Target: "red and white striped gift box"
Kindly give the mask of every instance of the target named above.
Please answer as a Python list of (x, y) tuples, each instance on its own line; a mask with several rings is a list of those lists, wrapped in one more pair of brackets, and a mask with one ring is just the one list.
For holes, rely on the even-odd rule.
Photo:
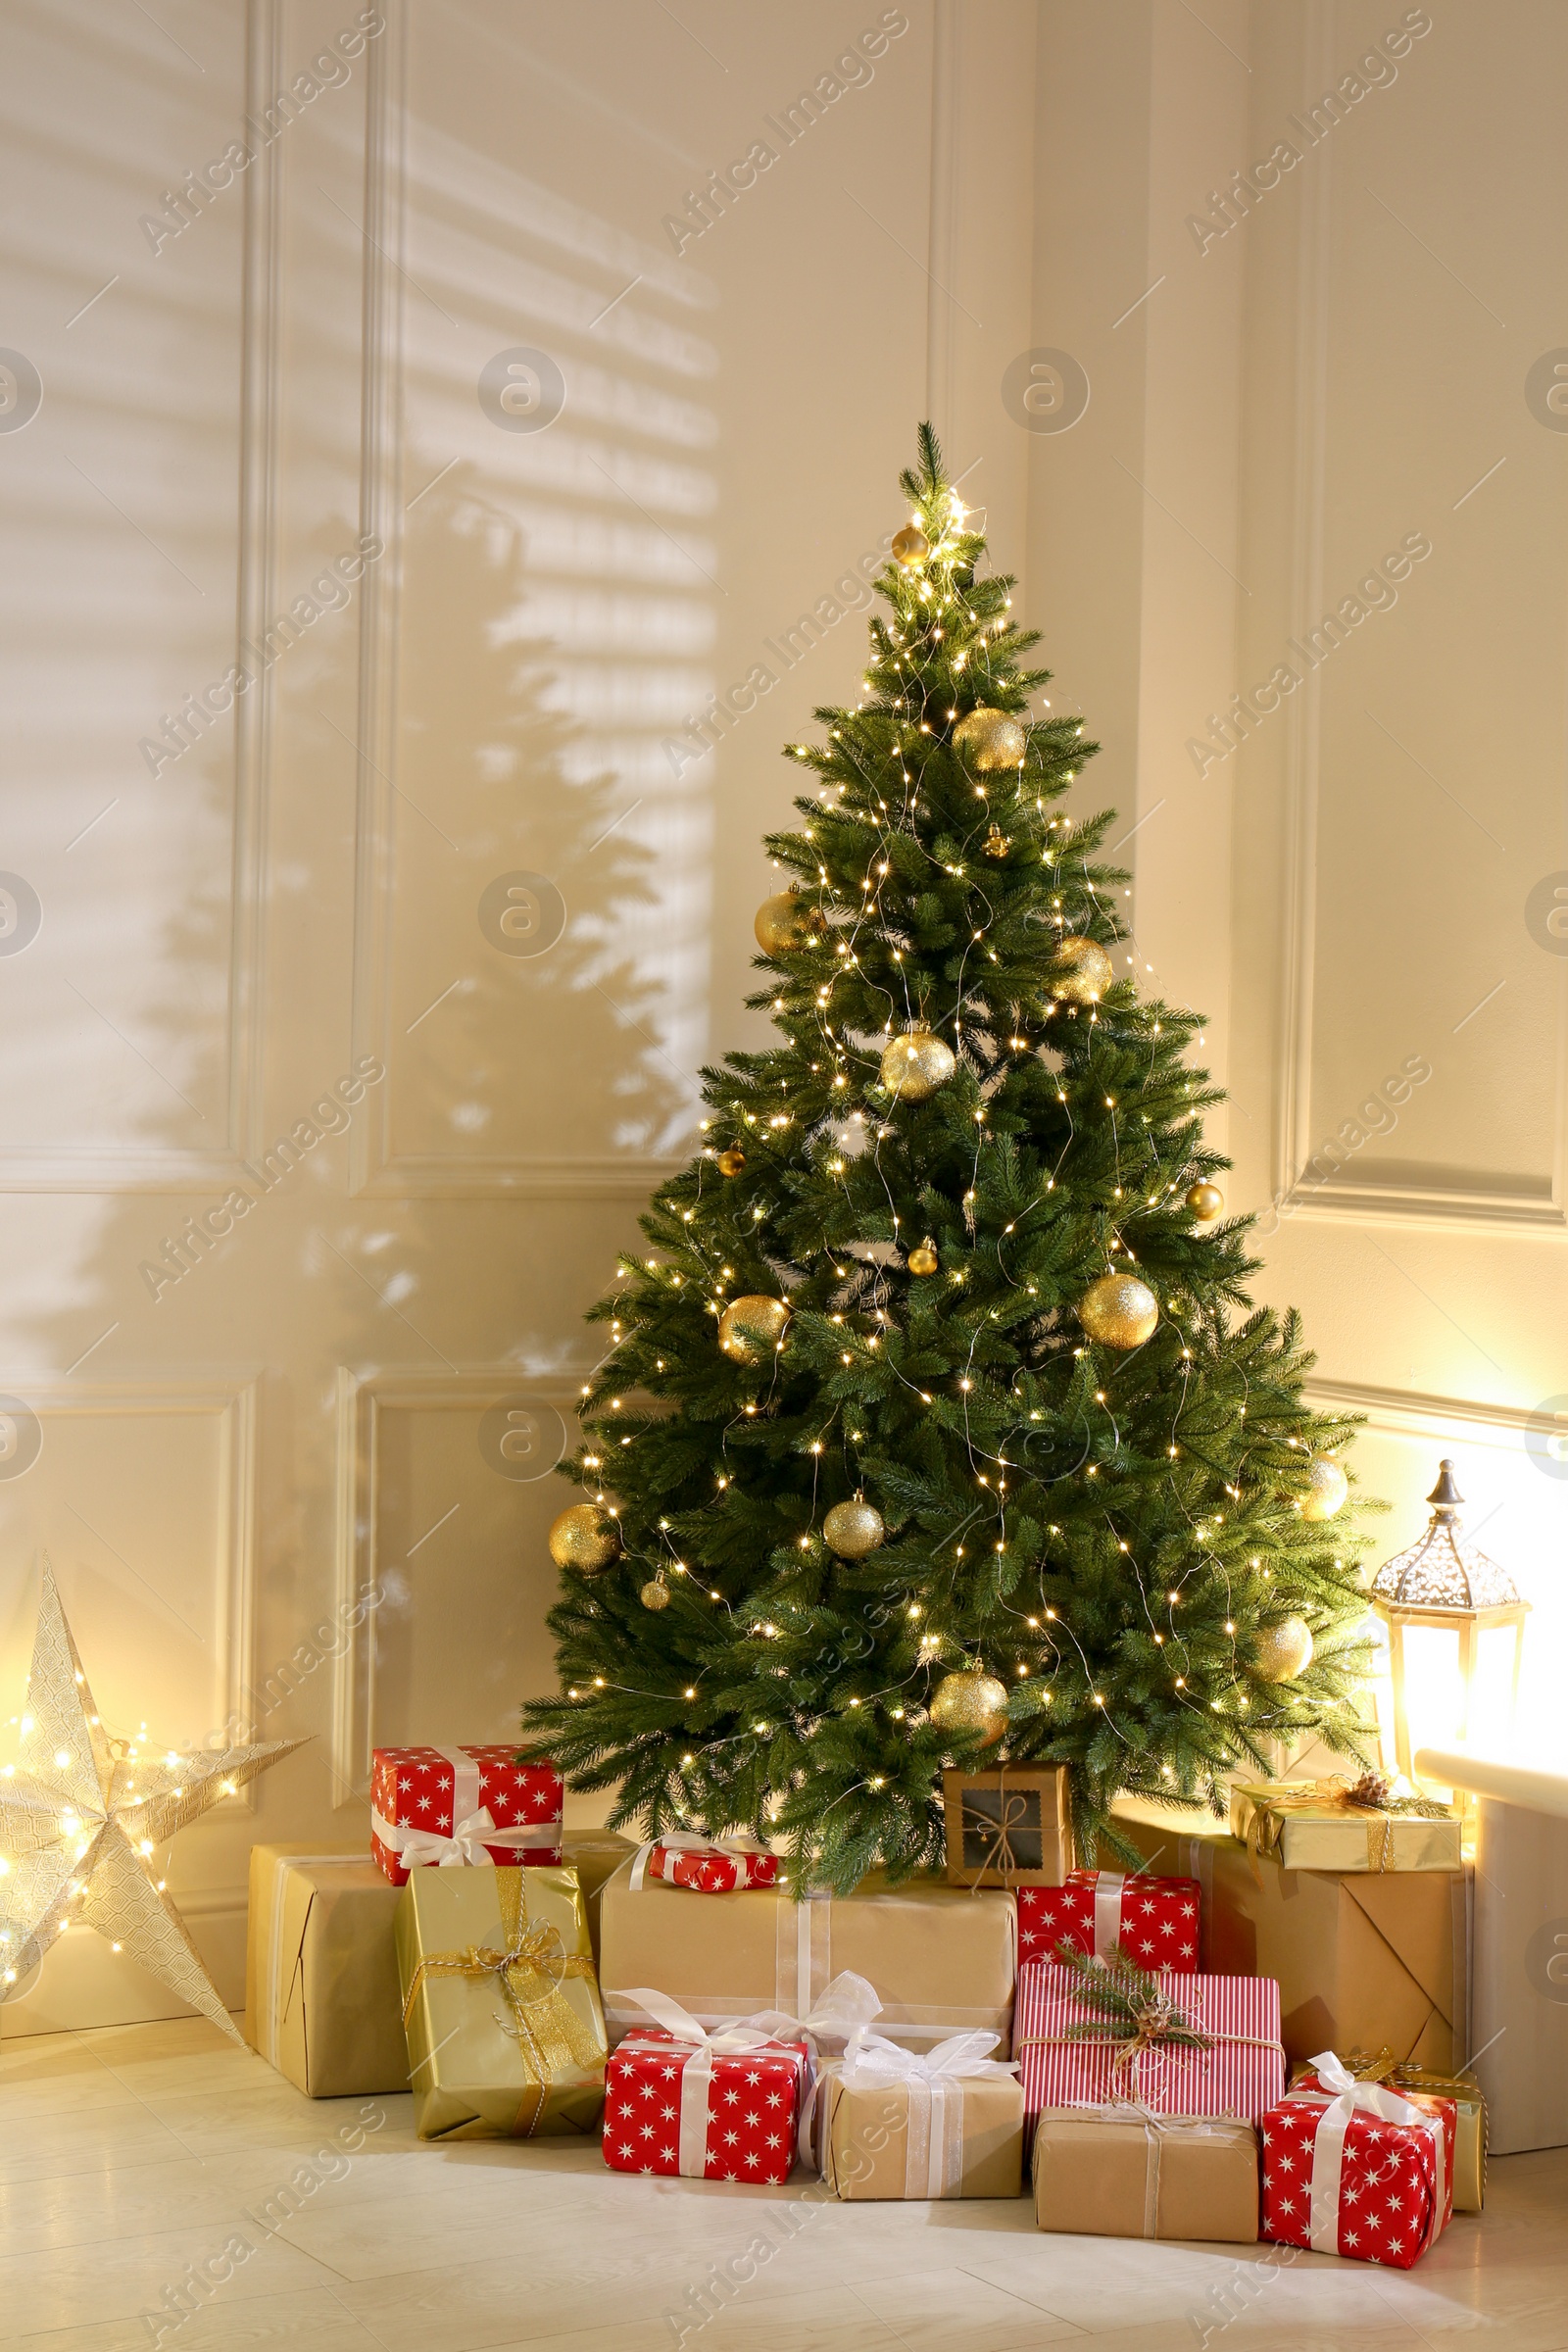
[(1052, 1962), (1063, 1942), (1087, 1955), (1110, 1961), (1118, 1945), (1141, 1967), (1195, 1975), (1200, 1963), (1200, 1885), (1196, 1880), (1075, 1869), (1061, 1886), (1018, 1886), (1019, 1961)]
[(1254, 2124), (1284, 2096), (1285, 2058), (1280, 2036), (1280, 1989), (1274, 1980), (1157, 1972), (1152, 1980), (1188, 2021), (1212, 2039), (1204, 2051), (1163, 2044), (1140, 2050), (1120, 2069), (1111, 2043), (1067, 2039), (1071, 2026), (1101, 2023), (1083, 1998), (1081, 1977), (1066, 1967), (1029, 1963), (1019, 1967), (1013, 2046), (1025, 2094), (1026, 2135), (1045, 2107), (1104, 2104), (1116, 2097), (1139, 2100), (1157, 2114), (1236, 2118)]
[(411, 1867), (433, 1865), (558, 1865), (562, 1858), (563, 1780), (549, 1762), (518, 1765), (512, 1745), (379, 1747), (372, 1752), (371, 1802), (371, 1854), (394, 1886), (406, 1884)]

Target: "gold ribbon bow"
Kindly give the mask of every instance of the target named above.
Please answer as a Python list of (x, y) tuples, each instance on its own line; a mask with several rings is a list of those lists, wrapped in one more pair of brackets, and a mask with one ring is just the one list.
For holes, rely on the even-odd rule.
[(1039, 1834), (1040, 1823), (1029, 1823), (1030, 1795), (1022, 1790), (1007, 1790), (1004, 1786), (994, 1792), (999, 1799), (996, 1815), (973, 1805), (973, 1791), (964, 1793), (962, 1808), (962, 1826), (966, 1850), (970, 1832), (976, 1832), (988, 1840), (982, 1860), (973, 1867), (981, 1874), (997, 1871), (1004, 1874), (1040, 1866), (1019, 1860), (1012, 1846), (1012, 1832), (1027, 1829)]
[(1275, 1817), (1293, 1813), (1321, 1813), (1359, 1814), (1366, 1820), (1368, 1870), (1384, 1873), (1392, 1866), (1394, 1851), (1393, 1832), (1396, 1818), (1415, 1816), (1430, 1819), (1451, 1819), (1451, 1808), (1435, 1799), (1396, 1795), (1383, 1776), (1371, 1771), (1353, 1783), (1345, 1775), (1326, 1776), (1309, 1785), (1269, 1784), (1252, 1791), (1252, 1809), (1246, 1836), (1255, 1878), (1258, 1853), (1278, 1849), (1280, 1838)]
[(517, 2115), (518, 2131), (528, 2136), (536, 2127), (555, 2078), (576, 2069), (597, 2070), (603, 2055), (590, 2024), (577, 2014), (562, 1987), (567, 1978), (594, 1980), (593, 1963), (585, 1956), (566, 1953), (559, 1932), (547, 1922), (528, 1925), (524, 1869), (498, 1869), (496, 1879), (506, 1949), (480, 1944), (426, 1956), (414, 1970), (403, 2011), (405, 2028), (425, 1980), (435, 1977), (460, 1977), (476, 1983), (493, 1977), (507, 2001), (511, 2020), (495, 2012), (497, 2026), (519, 2044), (529, 2082)]

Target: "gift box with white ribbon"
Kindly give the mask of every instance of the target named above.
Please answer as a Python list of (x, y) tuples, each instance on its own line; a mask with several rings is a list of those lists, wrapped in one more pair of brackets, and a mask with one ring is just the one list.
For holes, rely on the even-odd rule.
[(777, 1857), (757, 1841), (744, 1838), (710, 1838), (695, 1832), (666, 1832), (660, 1839), (646, 1842), (637, 1849), (631, 1872), (631, 1888), (639, 1890), (646, 1879), (706, 1893), (723, 1893), (775, 1886), (780, 1869)]
[(1020, 1886), (1017, 1890), (1020, 1961), (1053, 1962), (1062, 1944), (1108, 1962), (1120, 1946), (1140, 1967), (1196, 1974), (1200, 1963), (1200, 1886), (1196, 1879), (1075, 1869), (1060, 1886)]
[(561, 1864), (564, 1786), (560, 1775), (550, 1763), (516, 1764), (512, 1745), (376, 1747), (373, 1751), (371, 1783), (371, 1854), (392, 1885), (404, 1886), (413, 1867), (554, 1865)]
[(1396, 2268), (1409, 2269), (1435, 2241), (1451, 2219), (1456, 2110), (1452, 2101), (1430, 2097), (1418, 2106), (1380, 2083), (1355, 2080), (1331, 2051), (1311, 2061), (1318, 2089), (1298, 2088), (1272, 2109), (1262, 2122), (1262, 2238)]
[(997, 2033), (975, 2031), (950, 2037), (927, 2052), (914, 2052), (871, 2032), (862, 2031), (852, 2036), (842, 2058), (824, 2061), (816, 2085), (814, 2141), (819, 2171), (840, 2199), (844, 2201), (1018, 2197), (1022, 2191), (1023, 2095), (1015, 2065), (996, 2061)]

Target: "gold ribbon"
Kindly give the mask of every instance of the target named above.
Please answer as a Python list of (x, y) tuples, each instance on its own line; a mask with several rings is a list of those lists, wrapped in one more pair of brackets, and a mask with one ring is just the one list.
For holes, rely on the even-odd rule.
[(1395, 1823), (1397, 1818), (1450, 1819), (1452, 1809), (1424, 1798), (1396, 1796), (1372, 1775), (1354, 1784), (1342, 1774), (1321, 1778), (1311, 1785), (1268, 1784), (1242, 1788), (1252, 1808), (1246, 1838), (1255, 1878), (1260, 1852), (1277, 1853), (1282, 1843), (1281, 1818), (1287, 1814), (1321, 1813), (1361, 1816), (1366, 1821), (1368, 1872), (1384, 1873), (1393, 1865)]
[[(1030, 1793), (1035, 1793), (1037, 1806), (1042, 1803), (1037, 1791), (1009, 1790), (1003, 1782), (996, 1791), (999, 1807), (995, 1815), (972, 1806), (973, 1791), (961, 1792), (960, 1830), (966, 1849), (971, 1831), (990, 1838), (982, 1860), (974, 1866), (976, 1886), (984, 1876), (995, 1871), (1004, 1875), (1041, 1867), (1018, 1860), (1012, 1845), (1012, 1832), (1025, 1829), (1038, 1830), (1044, 1854), (1044, 1826), (1043, 1809), (1038, 1823), (1028, 1823)], [(962, 1867), (967, 1871), (970, 1866), (966, 1859)]]
[(575, 2069), (593, 2071), (604, 2057), (591, 2026), (578, 2016), (562, 1988), (565, 1978), (593, 1979), (593, 1965), (588, 1957), (566, 1953), (559, 1932), (547, 1922), (528, 1926), (524, 1869), (501, 1869), (495, 1872), (506, 1949), (477, 1944), (421, 1958), (414, 1972), (403, 2010), (404, 2027), (427, 1979), (456, 1976), (473, 1982), (495, 1979), (511, 2010), (511, 2022), (494, 2012), (497, 2025), (521, 2048), (528, 2083), (518, 2110), (516, 2132), (528, 2137), (536, 2129), (555, 2079)]

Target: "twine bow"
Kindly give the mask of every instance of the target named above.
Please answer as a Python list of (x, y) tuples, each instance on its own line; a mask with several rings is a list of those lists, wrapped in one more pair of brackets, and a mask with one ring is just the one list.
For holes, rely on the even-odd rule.
[(1270, 1784), (1245, 1791), (1253, 1803), (1246, 1838), (1255, 1874), (1258, 1853), (1277, 1847), (1280, 1838), (1269, 1818), (1294, 1813), (1360, 1814), (1367, 1819), (1369, 1868), (1381, 1873), (1393, 1866), (1395, 1819), (1399, 1818), (1452, 1819), (1451, 1807), (1440, 1801), (1416, 1795), (1396, 1795), (1385, 1776), (1369, 1771), (1353, 1782), (1344, 1775), (1327, 1776), (1309, 1784)]
[(530, 2133), (543, 2110), (546, 2092), (557, 2078), (576, 2070), (598, 2070), (604, 2053), (592, 2024), (577, 2014), (563, 1989), (564, 1979), (593, 1979), (593, 1963), (586, 1956), (567, 1953), (558, 1931), (549, 1922), (527, 1922), (525, 1871), (498, 1870), (496, 1882), (505, 1947), (471, 1945), (423, 1957), (413, 1973), (402, 2015), (406, 2027), (420, 1990), (429, 1979), (455, 1977), (473, 1982), (494, 1979), (507, 2002), (510, 2018), (493, 2011), (496, 2025), (521, 2048), (528, 2086), (519, 2114), (519, 2124)]
[(1140, 2100), (1115, 2100), (1096, 2105), (1076, 2106), (1064, 2112), (1074, 2121), (1097, 2121), (1139, 2125), (1144, 2132), (1146, 2164), (1143, 2234), (1146, 2239), (1156, 2238), (1163, 2150), (1167, 2137), (1218, 2137), (1250, 2128), (1237, 2125), (1233, 2120), (1162, 2116)]
[[(974, 1869), (976, 1885), (992, 1872), (1004, 1876), (1041, 1868), (1041, 1855), (1032, 1860), (1018, 1857), (1013, 1845), (1013, 1833), (1023, 1831), (1040, 1841), (1043, 1856), (1044, 1826), (1038, 1793), (1006, 1788), (1004, 1782), (997, 1790), (963, 1790), (961, 1804), (961, 1829), (964, 1871)], [(971, 1838), (976, 1834), (984, 1843), (984, 1850), (978, 1864), (971, 1861)], [(994, 1814), (974, 1800), (995, 1794), (998, 1808)], [(1032, 1793), (1034, 1797), (1034, 1820), (1030, 1819)]]

